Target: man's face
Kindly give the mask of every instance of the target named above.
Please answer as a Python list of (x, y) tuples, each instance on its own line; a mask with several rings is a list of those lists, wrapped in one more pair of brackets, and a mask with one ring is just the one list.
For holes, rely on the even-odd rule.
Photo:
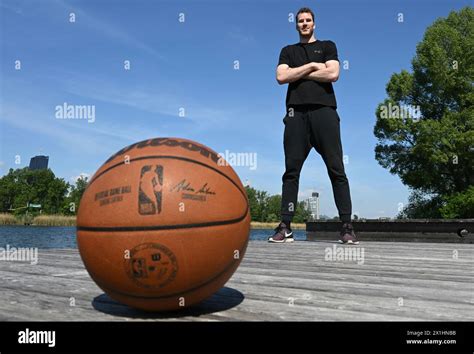
[(307, 36), (311, 37), (313, 34), (314, 28), (314, 23), (312, 17), (310, 13), (300, 13), (298, 16), (297, 25), (297, 29), (300, 35), (303, 36)]

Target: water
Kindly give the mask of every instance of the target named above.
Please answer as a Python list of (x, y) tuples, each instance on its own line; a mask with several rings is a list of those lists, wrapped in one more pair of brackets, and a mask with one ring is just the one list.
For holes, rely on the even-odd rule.
[(10, 245), (10, 247), (34, 247), (42, 249), (51, 248), (77, 248), (76, 240), (75, 227), (56, 227), (34, 226), (0, 226), (0, 247), (6, 247), (6, 245)]
[[(251, 229), (250, 238), (250, 240), (263, 241), (267, 241), (268, 237), (274, 234), (274, 233), (273, 229)], [(294, 235), (294, 239), (297, 241), (301, 241), (306, 240), (306, 231), (304, 230), (293, 230)]]
[[(56, 227), (34, 226), (0, 226), (0, 247), (5, 249), (8, 244), (11, 247), (33, 247), (41, 249), (56, 248), (77, 248), (76, 237), (76, 227)], [(266, 241), (269, 236), (273, 234), (273, 230), (269, 229), (252, 229), (250, 235), (250, 240)], [(295, 240), (306, 240), (305, 230), (294, 230), (294, 234)]]

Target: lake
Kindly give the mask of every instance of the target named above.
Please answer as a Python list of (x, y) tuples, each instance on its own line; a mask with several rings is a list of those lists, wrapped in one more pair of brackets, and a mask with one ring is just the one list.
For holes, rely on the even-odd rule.
[[(0, 247), (4, 248), (8, 245), (11, 247), (33, 247), (41, 249), (56, 248), (77, 248), (76, 239), (76, 227), (56, 227), (34, 226), (1, 226), (0, 228)], [(273, 230), (267, 229), (251, 229), (250, 240), (262, 241), (266, 241), (269, 236), (273, 234)], [(305, 230), (294, 230), (294, 234), (295, 240), (306, 240)]]

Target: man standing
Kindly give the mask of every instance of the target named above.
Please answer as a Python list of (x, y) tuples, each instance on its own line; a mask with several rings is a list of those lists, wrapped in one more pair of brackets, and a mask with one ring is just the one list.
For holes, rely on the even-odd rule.
[(290, 226), (297, 204), (300, 172), (304, 162), (312, 147), (321, 155), (325, 163), (332, 185), (335, 202), (338, 209), (340, 219), (343, 223), (339, 241), (348, 244), (358, 244), (351, 222), (352, 210), (349, 185), (344, 169), (342, 148), (340, 136), (340, 120), (336, 110), (337, 106), (334, 91), (332, 85), (339, 77), (339, 64), (336, 46), (333, 41), (326, 41), (316, 40), (314, 36), (314, 15), (310, 8), (301, 8), (296, 15), (297, 23), (296, 28), (299, 33), (300, 41), (296, 44), (284, 47), (281, 52), (277, 69), (277, 80), (279, 84), (289, 83), (286, 100), (287, 113), (283, 121), (285, 125), (284, 138), (285, 165), (286, 170), (283, 176), (281, 222), (275, 230), (275, 234), (267, 241), (278, 243), (293, 242), (293, 234)]

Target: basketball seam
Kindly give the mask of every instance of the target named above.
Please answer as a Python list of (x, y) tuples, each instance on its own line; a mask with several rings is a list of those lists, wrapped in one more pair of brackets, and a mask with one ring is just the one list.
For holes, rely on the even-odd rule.
[[(143, 156), (131, 159), (130, 159), (128, 164), (132, 162), (147, 159), (161, 158), (168, 159), (176, 159), (185, 161), (198, 164), (211, 169), (220, 174), (231, 181), (246, 198), (246, 193), (242, 191), (240, 187), (236, 184), (234, 180), (221, 171), (200, 161), (195, 160), (183, 157), (170, 155), (149, 155), (147, 156)], [(88, 187), (97, 179), (104, 174), (117, 167), (125, 164), (125, 161), (118, 163), (109, 167), (96, 176), (89, 182)]]
[[(236, 219), (202, 223), (172, 225), (146, 226), (135, 226), (113, 227), (76, 226), (77, 231), (89, 231), (93, 232), (108, 231), (118, 232), (131, 231), (167, 230), (174, 229), (204, 227), (224, 225), (237, 223), (245, 218), (248, 212), (249, 207), (246, 193), (242, 191), (240, 187), (236, 184), (234, 180), (221, 171), (213, 167), (199, 161), (182, 157), (169, 155), (151, 155), (147, 156), (143, 156), (131, 159), (130, 163), (141, 160), (150, 159), (158, 159), (162, 158), (167, 159), (175, 159), (197, 164), (213, 170), (226, 178), (236, 187), (243, 196), (246, 202), (247, 206), (244, 214)], [(113, 169), (121, 165), (125, 165), (125, 161), (111, 166), (106, 169), (92, 179), (89, 183), (87, 187), (88, 188), (101, 176)]]
[(179, 229), (194, 228), (215, 226), (226, 225), (237, 223), (243, 220), (247, 216), (248, 212), (248, 206), (244, 215), (238, 218), (234, 219), (221, 221), (200, 223), (187, 224), (167, 225), (163, 225), (135, 226), (111, 227), (76, 226), (77, 231), (102, 232), (124, 232), (145, 231), (168, 230)]

